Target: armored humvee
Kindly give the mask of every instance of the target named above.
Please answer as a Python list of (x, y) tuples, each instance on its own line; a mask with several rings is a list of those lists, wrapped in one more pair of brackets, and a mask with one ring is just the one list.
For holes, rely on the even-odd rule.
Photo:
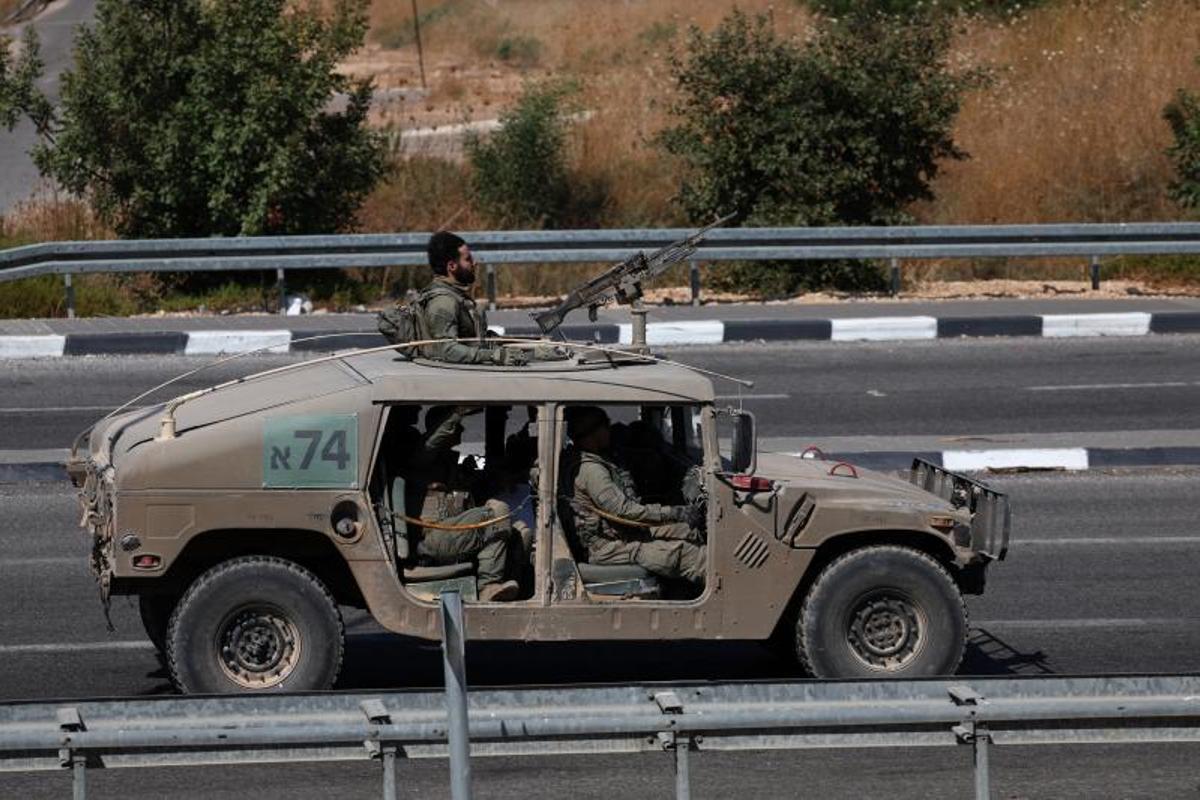
[[(340, 606), (363, 607), (390, 632), (439, 639), (438, 592), (457, 587), (467, 601), (467, 636), (479, 641), (740, 639), (782, 642), (815, 677), (903, 677), (952, 673), (961, 662), (968, 626), (962, 595), (983, 592), (986, 567), (1006, 552), (1009, 522), (1007, 498), (981, 484), (918, 460), (908, 481), (807, 453), (802, 457), (757, 452), (752, 414), (719, 406), (711, 380), (680, 365), (643, 358), (584, 358), (514, 367), (448, 365), (378, 349), (339, 354), (277, 369), (106, 419), (79, 439), (68, 464), (94, 544), (91, 561), (104, 595), (137, 595), (148, 636), (161, 650), (178, 689), (187, 692), (325, 689), (337, 679), (344, 647)], [(706, 500), (707, 574), (702, 591), (685, 593), (637, 566), (587, 564), (575, 539), (559, 467), (568, 441), (563, 416), (580, 404), (603, 406), (616, 422), (654, 433), (653, 452), (638, 457), (665, 503), (679, 491), (672, 476), (690, 474)], [(416, 562), (394, 444), (396, 426), (434, 405), (477, 406), (478, 440), (461, 445), (485, 473), (507, 469), (507, 488), (528, 496), (511, 504), (528, 518), (531, 540), (520, 598), (509, 602), (478, 602), (473, 562), (432, 566)]]

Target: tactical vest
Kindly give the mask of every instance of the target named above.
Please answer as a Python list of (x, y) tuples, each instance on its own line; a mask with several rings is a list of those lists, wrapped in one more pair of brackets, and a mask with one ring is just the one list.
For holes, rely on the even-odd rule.
[[(629, 538), (630, 528), (625, 529), (626, 536), (621, 534), (614, 523), (598, 515), (589, 505), (590, 498), (579, 498), (572, 503), (577, 537), (584, 548), (590, 549), (599, 543), (617, 540), (625, 540)], [(587, 462), (598, 464), (606, 470), (611, 481), (627, 496), (637, 496), (637, 489), (631, 473), (624, 468), (594, 453), (580, 452), (577, 461), (572, 465), (570, 486), (574, 497), (574, 480), (582, 463)]]

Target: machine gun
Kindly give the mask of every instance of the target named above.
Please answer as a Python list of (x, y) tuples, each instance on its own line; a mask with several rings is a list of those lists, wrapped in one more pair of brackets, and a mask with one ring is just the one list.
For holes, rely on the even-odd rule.
[(695, 251), (707, 232), (731, 219), (736, 213), (730, 213), (703, 227), (694, 233), (647, 255), (641, 251), (572, 290), (558, 306), (532, 316), (544, 335), (548, 335), (560, 326), (569, 312), (587, 305), (590, 321), (596, 321), (599, 307), (615, 300), (618, 304), (631, 305), (635, 320), (633, 341), (634, 347), (645, 347), (645, 311), (640, 302), (643, 295), (642, 284), (660, 274), (670, 265), (686, 259)]

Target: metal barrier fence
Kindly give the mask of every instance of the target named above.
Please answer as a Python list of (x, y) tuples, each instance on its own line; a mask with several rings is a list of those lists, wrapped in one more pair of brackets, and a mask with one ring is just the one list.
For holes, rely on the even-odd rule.
[(75, 799), (86, 798), (86, 774), (91, 769), (333, 761), (375, 759), (381, 761), (384, 800), (396, 797), (398, 758), (451, 757), (452, 797), (463, 800), (471, 795), (468, 753), (473, 757), (599, 753), (668, 753), (675, 773), (676, 798), (690, 798), (689, 760), (694, 752), (737, 750), (937, 746), (973, 748), (976, 798), (990, 798), (989, 754), (991, 746), (1200, 742), (1200, 675), (1095, 677), (969, 678), (901, 681), (712, 683), (479, 690), (467, 695), (463, 679), (461, 603), (455, 595), (442, 595), (447, 690), (184, 697), (0, 704), (0, 771), (73, 771)]
[[(946, 259), (1020, 257), (1081, 257), (1088, 260), (1093, 288), (1099, 288), (1101, 257), (1123, 255), (1200, 254), (1200, 223), (782, 228), (730, 228), (713, 230), (693, 256), (690, 273), (693, 303), (700, 300), (700, 263), (719, 261), (863, 259), (889, 260), (893, 295), (900, 291), (902, 261), (909, 259)], [(71, 275), (108, 272), (154, 272), (275, 270), (282, 298), (286, 270), (352, 267), (367, 268), (425, 264), (428, 233), (68, 242), (36, 244), (0, 251), (0, 282), (48, 274), (64, 274), (70, 300)], [(691, 229), (595, 230), (472, 232), (462, 234), (486, 263), (486, 294), (493, 307), (497, 296), (497, 264), (610, 262), (623, 259), (635, 250), (658, 248), (689, 234)]]

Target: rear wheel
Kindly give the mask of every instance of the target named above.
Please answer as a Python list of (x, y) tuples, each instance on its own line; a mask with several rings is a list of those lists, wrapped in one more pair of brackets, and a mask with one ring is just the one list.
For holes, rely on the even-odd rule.
[(951, 674), (960, 666), (968, 632), (967, 613), (960, 591), (944, 567), (926, 554), (905, 547), (877, 546), (857, 550), (837, 558), (824, 569), (804, 600), (795, 629), (796, 652), (803, 667), (818, 678), (907, 677)]
[(343, 650), (343, 621), (334, 599), (318, 578), (295, 563), (274, 557), (248, 556), (221, 563), (201, 575), (189, 588), (173, 611), (166, 639), (167, 662), (173, 682), (184, 693), (209, 693), (318, 690), (332, 687), (340, 668)]

